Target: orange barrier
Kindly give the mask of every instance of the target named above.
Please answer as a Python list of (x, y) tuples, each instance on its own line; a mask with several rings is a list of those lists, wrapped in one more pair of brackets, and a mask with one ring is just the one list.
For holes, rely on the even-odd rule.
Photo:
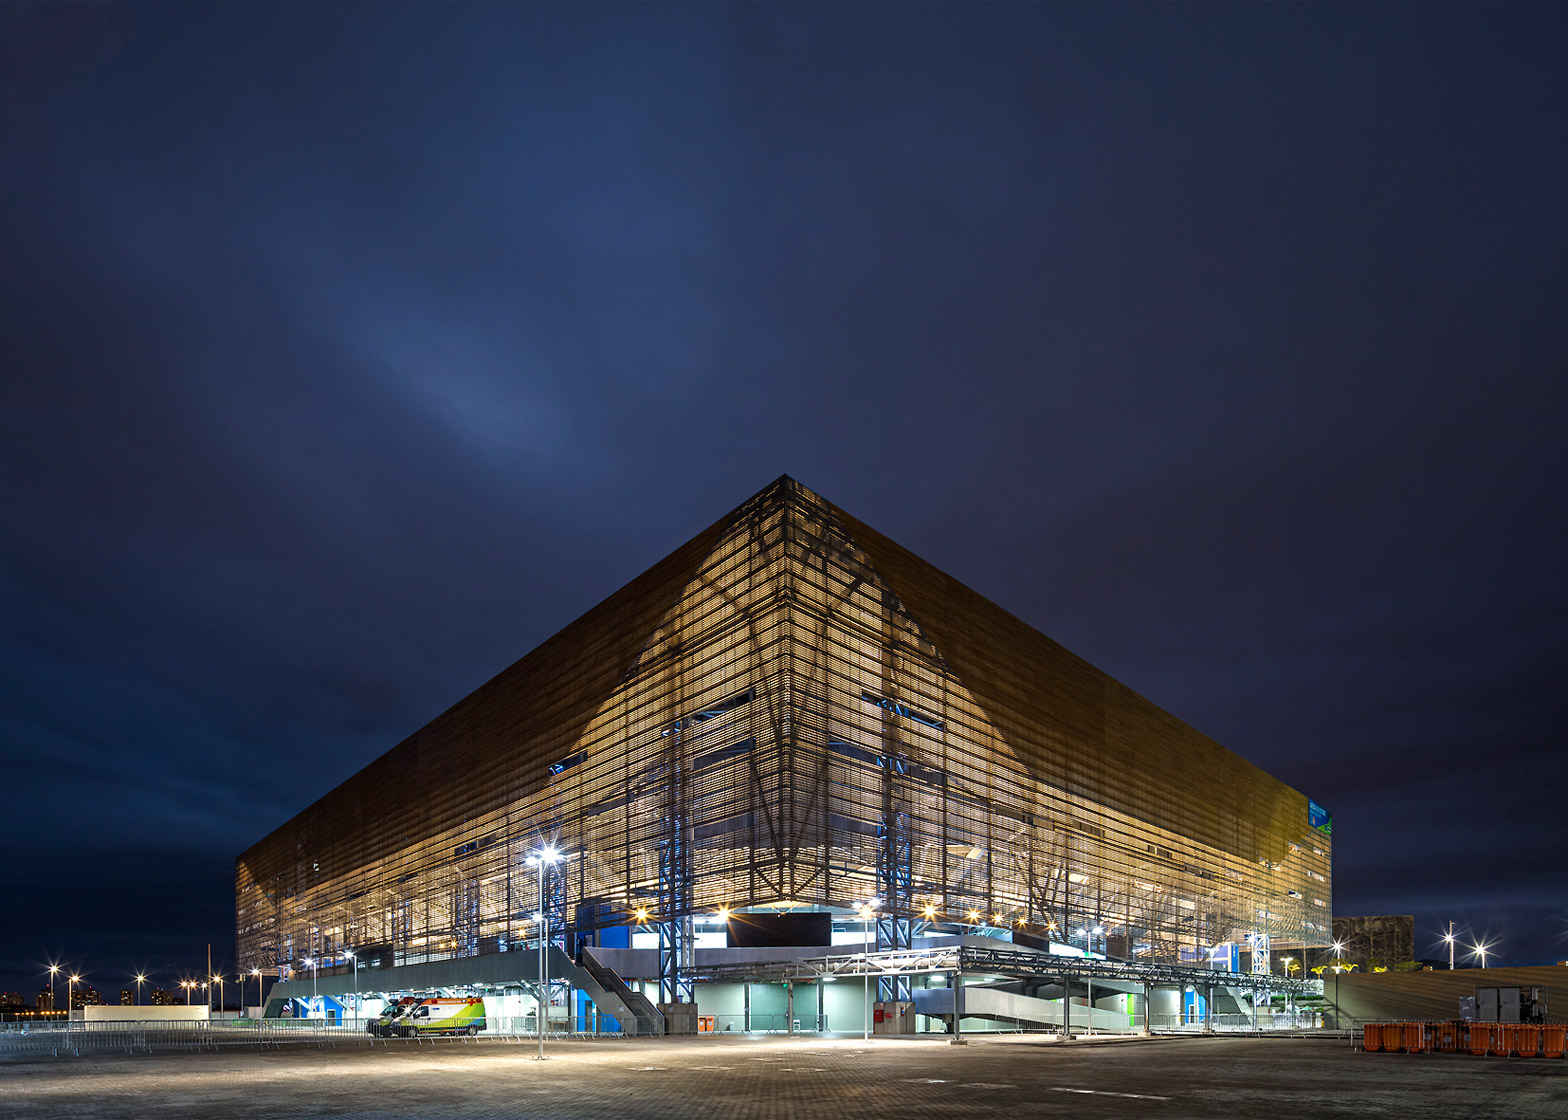
[(1469, 1052), (1475, 1055), (1502, 1054), (1502, 1024), (1490, 1023), (1470, 1023), (1470, 1041)]
[(1463, 1020), (1450, 1020), (1435, 1025), (1435, 1048), (1438, 1052), (1453, 1053), (1467, 1050), (1469, 1046), (1469, 1024)]
[(1521, 1057), (1568, 1058), (1568, 1024), (1470, 1023), (1462, 1019), (1434, 1023), (1380, 1023), (1363, 1025), (1363, 1049), (1370, 1052), (1394, 1052), (1411, 1053), (1436, 1052)]
[(1533, 1024), (1511, 1024), (1502, 1024), (1502, 1052), (1509, 1056), (1526, 1057), (1535, 1057), (1540, 1053), (1541, 1047), (1540, 1026)]

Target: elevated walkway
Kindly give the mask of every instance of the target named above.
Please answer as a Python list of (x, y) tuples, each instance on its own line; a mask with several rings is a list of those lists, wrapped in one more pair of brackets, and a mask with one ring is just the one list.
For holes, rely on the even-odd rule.
[[(984, 1020), (1008, 1026), (1039, 1027), (1062, 1027), (1064, 1020), (1063, 1005), (1060, 998), (1048, 999), (1025, 995), (995, 988), (965, 986), (963, 990), (962, 1017), (966, 1025), (972, 1020)], [(1074, 1031), (1087, 1030), (1092, 1022), (1095, 1031), (1127, 1033), (1136, 1029), (1130, 1025), (1126, 1014), (1074, 1003), (1071, 1008), (1071, 1026)], [(916, 1014), (950, 1019), (953, 1013), (954, 990), (950, 988), (916, 989), (913, 993)]]
[[(352, 974), (323, 975), (312, 979), (308, 974), (275, 984), (268, 990), (266, 1017), (278, 1018), (286, 999), (310, 999), (312, 995), (337, 998), (358, 991), (359, 995), (399, 998), (405, 995), (438, 993), (444, 990), (521, 987), (536, 990), (539, 984), (538, 955), (536, 949), (445, 960), (388, 968), (360, 970), (357, 981)], [(549, 947), (547, 955), (548, 980), (553, 983), (565, 983), (586, 993), (602, 1013), (614, 1017), (628, 1034), (664, 1034), (663, 1015), (646, 998), (631, 990), (614, 971), (585, 956), (581, 965), (556, 946)]]
[(994, 942), (989, 945), (964, 944), (883, 952), (806, 956), (779, 962), (699, 960), (693, 976), (700, 981), (719, 982), (807, 980), (866, 975), (877, 977), (961, 972), (967, 977), (987, 977), (1034, 982), (1105, 983), (1108, 989), (1131, 991), (1147, 986), (1194, 988), (1200, 991), (1219, 988), (1297, 995), (1320, 995), (1323, 989), (1321, 980), (1258, 976), (1173, 965), (1059, 956)]

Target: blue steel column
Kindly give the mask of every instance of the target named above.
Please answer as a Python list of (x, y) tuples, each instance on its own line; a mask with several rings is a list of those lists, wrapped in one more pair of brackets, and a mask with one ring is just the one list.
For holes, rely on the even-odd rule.
[(694, 930), (693, 920), (694, 877), (691, 844), (690, 803), (686, 786), (686, 774), (681, 752), (683, 720), (676, 720), (665, 732), (669, 745), (665, 756), (669, 795), (666, 802), (664, 836), (659, 845), (659, 896), (661, 920), (658, 925), (659, 943), (659, 978), (661, 1002), (688, 1003), (694, 999), (692, 978)]
[[(884, 755), (878, 760), (883, 772), (883, 806), (878, 825), (877, 890), (882, 902), (877, 921), (877, 950), (881, 951), (910, 949), (912, 945), (912, 854), (908, 815), (900, 798), (899, 779), (907, 777), (907, 759), (898, 755)], [(907, 976), (881, 977), (878, 983), (878, 999), (908, 1002), (911, 998), (911, 978)]]

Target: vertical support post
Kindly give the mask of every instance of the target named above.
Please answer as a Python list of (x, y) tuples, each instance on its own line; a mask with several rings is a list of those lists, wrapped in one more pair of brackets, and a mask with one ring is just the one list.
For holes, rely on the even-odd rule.
[[(910, 950), (913, 932), (912, 853), (907, 804), (908, 763), (899, 732), (897, 720), (908, 717), (908, 710), (897, 699), (898, 606), (891, 592), (883, 588), (881, 606), (882, 636), (882, 743), (877, 765), (882, 769), (882, 801), (878, 824), (877, 895), (884, 901), (877, 922), (877, 951)], [(910, 976), (897, 973), (877, 979), (878, 999), (906, 1003), (912, 999)]]
[(792, 1037), (795, 1032), (794, 1028), (795, 1022), (795, 989), (793, 981), (786, 981), (786, 1033)]
[(963, 992), (962, 953), (960, 949), (957, 967), (952, 974), (950, 983), (953, 989), (953, 1037), (951, 1041), (951, 1045), (967, 1045), (967, 1041), (962, 1036)]
[(536, 1019), (538, 1043), (537, 1061), (545, 1059), (544, 1042), (549, 1002), (547, 959), (547, 918), (544, 901), (546, 861), (542, 858), (537, 858), (539, 909), (539, 945), (537, 979)]
[(1213, 1001), (1214, 985), (1206, 985), (1204, 992), (1204, 1034), (1209, 1035), (1214, 1034), (1213, 1017)]
[(1094, 1001), (1093, 994), (1092, 975), (1086, 979), (1087, 989), (1087, 1016), (1088, 1020), (1087, 1029), (1087, 1035), (1092, 1038), (1094, 1034)]
[(1063, 991), (1063, 1023), (1061, 1041), (1066, 1042), (1071, 1040), (1071, 1003), (1070, 978), (1066, 973), (1061, 976)]
[(743, 995), (743, 1029), (746, 1033), (750, 1033), (752, 1029), (752, 1016), (751, 983), (747, 981), (742, 983)]
[(660, 904), (663, 920), (658, 924), (660, 1002), (688, 1003), (693, 1001), (693, 982), (690, 975), (694, 956), (693, 875), (686, 768), (682, 757), (683, 719), (676, 719), (666, 730), (667, 747), (665, 765), (669, 796), (666, 801), (665, 834), (659, 845)]
[(1152, 984), (1145, 982), (1144, 987), (1144, 1002), (1145, 1018), (1142, 1036), (1147, 1037), (1152, 1036), (1152, 994), (1153, 988)]

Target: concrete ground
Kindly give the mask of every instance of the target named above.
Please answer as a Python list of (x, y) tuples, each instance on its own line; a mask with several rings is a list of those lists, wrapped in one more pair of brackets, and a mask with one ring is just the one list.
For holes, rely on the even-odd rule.
[(457, 1040), (393, 1045), (53, 1058), (27, 1055), (0, 1060), (0, 1117), (156, 1118), (390, 1117), (735, 1120), (962, 1117), (966, 1120), (1020, 1116), (1313, 1120), (1332, 1117), (1568, 1118), (1568, 1061), (1359, 1053), (1344, 1041), (1272, 1038), (1179, 1038), (1059, 1045), (1026, 1036), (992, 1036), (958, 1048), (939, 1040), (839, 1040), (726, 1037), (550, 1043), (548, 1062), (535, 1062), (531, 1043)]

